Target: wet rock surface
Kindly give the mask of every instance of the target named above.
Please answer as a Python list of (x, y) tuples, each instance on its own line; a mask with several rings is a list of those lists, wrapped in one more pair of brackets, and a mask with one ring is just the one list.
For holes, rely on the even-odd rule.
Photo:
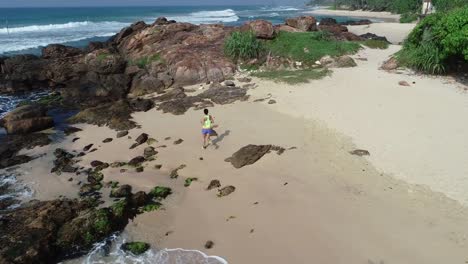
[(0, 121), (0, 125), (4, 126), (8, 134), (25, 134), (42, 130), (52, 127), (54, 123), (52, 118), (46, 115), (46, 108), (39, 105), (24, 105), (26, 106), (21, 106), (15, 109), (9, 113)]
[(286, 149), (282, 147), (278, 146), (270, 145), (252, 145), (252, 144), (243, 147), (236, 152), (230, 157), (224, 160), (227, 162), (229, 162), (236, 168), (241, 168), (245, 166), (253, 164), (263, 157), (266, 154), (272, 151), (276, 151), (279, 156), (284, 153)]

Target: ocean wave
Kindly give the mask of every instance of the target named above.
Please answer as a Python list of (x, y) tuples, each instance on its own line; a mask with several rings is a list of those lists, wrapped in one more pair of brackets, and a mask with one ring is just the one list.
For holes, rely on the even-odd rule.
[(303, 10), (294, 7), (284, 6), (279, 6), (277, 7), (265, 7), (261, 8), (261, 11), (266, 12), (283, 12), (294, 11), (298, 11)]
[(121, 28), (128, 25), (128, 23), (124, 23), (115, 21), (91, 22), (92, 21), (80, 21), (78, 22), (71, 22), (60, 24), (37, 25), (33, 25), (21, 27), (0, 28), (0, 34), (12, 34), (16, 33), (37, 32), (49, 32), (54, 31), (75, 29), (84, 28), (98, 28), (102, 27), (109, 28)]
[(210, 11), (203, 11), (193, 12), (187, 15), (175, 16), (170, 16), (169, 19), (175, 20), (179, 22), (186, 22), (195, 24), (212, 23), (220, 22), (225, 23), (235, 22), (239, 20), (239, 18), (234, 10), (230, 9), (224, 9), (226, 10)]
[(114, 234), (106, 240), (96, 244), (89, 254), (83, 258), (78, 260), (72, 260), (65, 262), (72, 264), (76, 263), (87, 264), (104, 264), (108, 263), (129, 264), (137, 263), (144, 264), (228, 264), (228, 262), (222, 258), (217, 256), (209, 256), (202, 252), (197, 250), (175, 249), (169, 249), (157, 250), (151, 249), (141, 255), (137, 256), (124, 252), (121, 248), (122, 244), (126, 242), (125, 234), (122, 235)]

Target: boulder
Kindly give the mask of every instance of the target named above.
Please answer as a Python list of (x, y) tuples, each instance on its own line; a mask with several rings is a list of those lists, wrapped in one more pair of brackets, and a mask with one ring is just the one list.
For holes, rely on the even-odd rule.
[(128, 164), (130, 166), (137, 167), (141, 165), (141, 163), (143, 163), (146, 159), (142, 156), (138, 156), (134, 158), (129, 161)]
[(255, 163), (267, 153), (269, 152), (272, 146), (270, 145), (248, 145), (244, 147), (243, 147), (236, 152), (229, 158), (228, 158), (224, 161), (229, 162), (236, 168), (241, 168), (247, 165), (250, 165)]
[(332, 18), (322, 18), (319, 23), (319, 25), (323, 26), (330, 25), (336, 25), (337, 23), (336, 19)]
[(336, 61), (336, 66), (334, 67), (343, 68), (353, 67), (357, 66), (357, 65), (353, 58), (349, 57), (351, 56), (343, 55), (345, 56), (340, 56)]
[(111, 190), (110, 197), (115, 198), (120, 198), (129, 197), (132, 195), (131, 190), (132, 192), (132, 187), (129, 185), (122, 185), (118, 187)]
[(395, 70), (399, 67), (398, 62), (396, 59), (396, 58), (393, 57), (389, 59), (382, 64), (381, 69), (388, 71)]
[(317, 31), (317, 22), (315, 18), (311, 16), (301, 16), (301, 17), (286, 19), (286, 25), (298, 29), (302, 31)]
[(41, 106), (37, 105), (26, 105), (17, 108), (9, 113), (2, 119), (0, 123), (4, 126), (8, 134), (25, 134), (42, 130), (53, 127), (54, 123), (51, 117), (46, 116), (46, 109)]
[(220, 181), (215, 179), (216, 180), (212, 180), (209, 185), (208, 184), (207, 190), (210, 190), (221, 187), (221, 185)]
[(49, 59), (53, 58), (51, 59), (70, 57), (76, 56), (81, 54), (82, 50), (78, 48), (63, 45), (59, 44), (50, 44), (42, 49), (42, 58)]
[(276, 27), (274, 28), (277, 33), (282, 31), (287, 32), (302, 32), (301, 30), (287, 25), (276, 25), (278, 26), (274, 26)]
[(165, 88), (165, 87), (164, 83), (160, 80), (152, 76), (148, 75), (143, 75), (145, 76), (137, 77), (133, 80), (132, 85), (130, 91), (130, 95), (133, 96), (141, 96), (147, 94), (154, 93), (158, 93), (162, 92)]
[(273, 39), (275, 36), (275, 32), (272, 23), (268, 21), (264, 20), (254, 20), (256, 21), (247, 22), (242, 28), (242, 30), (246, 31), (250, 31), (254, 32), (257, 38), (264, 39)]
[(137, 137), (135, 141), (139, 144), (141, 145), (141, 144), (145, 143), (148, 139), (149, 136), (147, 135), (149, 134), (143, 133), (141, 134)]
[(157, 154), (158, 153), (155, 149), (155, 148), (151, 146), (144, 148), (144, 155), (145, 159), (147, 159)]
[(218, 197), (221, 197), (226, 196), (234, 192), (236, 188), (233, 186), (225, 186), (227, 187), (223, 187), (223, 188), (218, 190)]

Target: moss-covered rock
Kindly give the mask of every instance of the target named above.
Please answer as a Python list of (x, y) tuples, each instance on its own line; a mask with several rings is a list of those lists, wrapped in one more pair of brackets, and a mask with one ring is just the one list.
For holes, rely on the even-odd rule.
[(150, 247), (151, 246), (147, 243), (143, 242), (126, 242), (128, 243), (124, 243), (121, 247), (121, 249), (125, 251), (130, 252), (135, 255), (139, 255), (142, 254), (147, 251)]
[(154, 199), (164, 199), (171, 194), (172, 194), (172, 189), (168, 187), (159, 186), (155, 186), (149, 193), (149, 195)]

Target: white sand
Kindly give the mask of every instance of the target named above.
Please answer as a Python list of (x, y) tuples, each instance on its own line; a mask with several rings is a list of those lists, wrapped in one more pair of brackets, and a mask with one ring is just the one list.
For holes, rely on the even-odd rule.
[(391, 43), (396, 44), (402, 43), (410, 32), (414, 28), (416, 24), (410, 23), (374, 23), (369, 25), (365, 25), (347, 26), (349, 31), (357, 35), (360, 35), (368, 33), (372, 33), (381, 36), (385, 36)]
[[(259, 96), (270, 93), (278, 99), (278, 104), (271, 107), (279, 111), (303, 118), (322, 121), (329, 127), (349, 137), (360, 148), (368, 149), (371, 153), (369, 160), (380, 170), (411, 183), (425, 185), (463, 203), (468, 205), (468, 177), (468, 162), (468, 139), (468, 126), (459, 118), (468, 115), (468, 96), (461, 85), (447, 79), (423, 76), (387, 73), (378, 69), (379, 65), (389, 56), (398, 50), (399, 46), (392, 46), (386, 51), (365, 49), (355, 57), (364, 57), (369, 61), (358, 61), (359, 67), (334, 70), (332, 77), (293, 87), (263, 81), (259, 88), (253, 92)], [(410, 83), (410, 87), (399, 86), (398, 82), (404, 80)]]
[(400, 16), (399, 14), (393, 14), (389, 12), (377, 12), (358, 10), (353, 11), (345, 10), (340, 10), (320, 9), (304, 12), (311, 15), (330, 16), (337, 16), (350, 17), (363, 18), (374, 19), (387, 22), (399, 22)]

